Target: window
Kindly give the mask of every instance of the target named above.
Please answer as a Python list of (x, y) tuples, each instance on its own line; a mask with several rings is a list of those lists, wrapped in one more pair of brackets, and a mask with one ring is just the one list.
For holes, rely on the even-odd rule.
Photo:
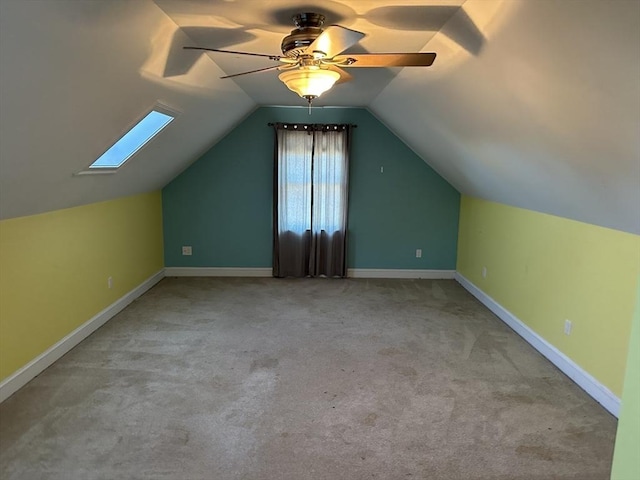
[(114, 172), (133, 156), (146, 144), (169, 124), (176, 116), (168, 110), (155, 107), (94, 162), (89, 167), (89, 169), (79, 173)]
[(315, 233), (324, 231), (331, 233), (341, 230), (345, 221), (346, 209), (344, 205), (346, 198), (347, 173), (345, 169), (346, 157), (346, 134), (344, 130), (336, 131), (318, 130), (312, 131), (289, 129), (281, 129), (279, 139), (278, 193), (279, 213), (279, 232), (289, 231), (299, 234), (309, 230)]
[(349, 149), (351, 125), (276, 124), (276, 148), (274, 178), (274, 277), (298, 276), (346, 277), (346, 253)]

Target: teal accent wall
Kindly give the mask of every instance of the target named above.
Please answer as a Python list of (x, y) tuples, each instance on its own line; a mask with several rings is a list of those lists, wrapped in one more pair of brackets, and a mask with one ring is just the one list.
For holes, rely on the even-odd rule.
[[(460, 194), (370, 113), (364, 108), (314, 108), (310, 117), (306, 108), (278, 107), (263, 107), (258, 109), (163, 189), (163, 207), (165, 262), (166, 267), (270, 267), (272, 260), (272, 179), (274, 140), (273, 128), (267, 126), (269, 122), (325, 123), (352, 123), (358, 126), (353, 132), (350, 169), (348, 267), (353, 268), (411, 269), (455, 269)], [(192, 245), (193, 256), (181, 256), (182, 245)], [(417, 248), (423, 249), (422, 259), (414, 257)]]

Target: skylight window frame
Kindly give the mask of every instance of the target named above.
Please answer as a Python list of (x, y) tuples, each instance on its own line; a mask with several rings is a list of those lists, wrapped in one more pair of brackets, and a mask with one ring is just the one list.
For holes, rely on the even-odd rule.
[[(114, 174), (118, 172), (127, 165), (146, 147), (173, 123), (181, 113), (177, 110), (158, 102), (148, 109), (125, 129), (92, 163), (83, 170), (74, 174), (77, 175), (95, 175)], [(157, 130), (141, 144), (117, 166), (93, 166), (102, 156), (112, 148), (154, 111), (172, 117), (167, 123)]]

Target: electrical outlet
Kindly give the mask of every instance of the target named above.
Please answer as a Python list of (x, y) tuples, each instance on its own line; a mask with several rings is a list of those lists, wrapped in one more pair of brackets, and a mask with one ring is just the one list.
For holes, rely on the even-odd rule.
[(113, 279), (110, 275), (107, 280), (107, 284), (109, 289), (112, 289), (113, 285)]
[(566, 319), (565, 318), (564, 327), (564, 334), (566, 335), (570, 335), (571, 333), (572, 327), (572, 323), (570, 320)]
[(416, 249), (416, 258), (422, 258), (422, 249)]
[(191, 256), (192, 254), (192, 246), (182, 246), (182, 255), (185, 256)]
[(481, 274), (483, 278), (486, 278), (487, 274), (487, 270), (486, 266), (483, 266), (482, 269)]

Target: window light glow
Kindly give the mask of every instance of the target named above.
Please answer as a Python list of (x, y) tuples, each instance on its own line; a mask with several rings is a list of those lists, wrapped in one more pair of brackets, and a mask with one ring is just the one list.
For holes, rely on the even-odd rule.
[(153, 110), (148, 114), (113, 145), (92, 164), (90, 165), (89, 169), (116, 169), (121, 166), (174, 119), (173, 115), (155, 110)]

